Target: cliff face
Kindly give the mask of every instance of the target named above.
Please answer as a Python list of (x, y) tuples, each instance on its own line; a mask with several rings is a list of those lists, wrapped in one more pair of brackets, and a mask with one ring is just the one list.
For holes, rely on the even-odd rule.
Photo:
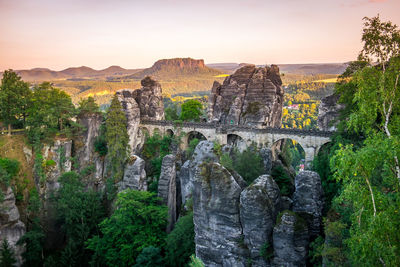
[(282, 83), (279, 72), (279, 68), (275, 65), (263, 68), (257, 68), (253, 65), (245, 65), (236, 71), (236, 72), (225, 79), (222, 85), (218, 82), (214, 82), (209, 100), (209, 107), (208, 114), (210, 122), (218, 122), (223, 124), (244, 125), (259, 127), (280, 127), (281, 123), (283, 99), (284, 92), (281, 86)]
[(17, 261), (17, 265), (20, 266), (22, 263), (22, 259), (21, 255), (25, 248), (16, 244), (20, 238), (24, 235), (26, 231), (25, 224), (20, 221), (20, 214), (16, 206), (15, 201), (15, 196), (10, 186), (4, 191), (3, 192), (4, 196), (4, 200), (0, 205), (0, 242), (2, 242), (5, 238), (13, 249), (14, 249)]
[(203, 59), (198, 60), (190, 58), (174, 58), (172, 59), (165, 59), (159, 60), (153, 64), (153, 66), (138, 72), (128, 77), (128, 78), (132, 78), (141, 79), (146, 76), (152, 76), (158, 79), (167, 79), (182, 78), (182, 76), (191, 76), (208, 75), (208, 76), (221, 74), (221, 72), (217, 70), (207, 67), (204, 63)]
[(338, 101), (340, 97), (339, 95), (331, 95), (321, 99), (321, 101), (319, 106), (318, 115), (318, 126), (319, 130), (328, 131), (332, 131), (336, 130), (337, 121), (336, 121), (339, 117), (340, 110), (341, 111), (344, 107), (344, 105), (338, 103)]
[(164, 120), (164, 110), (162, 94), (162, 89), (159, 83), (150, 77), (146, 77), (141, 82), (142, 88), (134, 90), (130, 89), (123, 89), (116, 92), (117, 97), (121, 103), (128, 122), (128, 133), (130, 138), (129, 142), (130, 150), (132, 155), (139, 151), (144, 141), (144, 135), (139, 130), (139, 126), (140, 120)]

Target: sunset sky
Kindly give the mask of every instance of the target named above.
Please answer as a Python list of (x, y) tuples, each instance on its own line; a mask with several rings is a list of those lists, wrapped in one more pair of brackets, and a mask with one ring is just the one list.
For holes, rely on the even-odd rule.
[(36, 67), (43, 67), (58, 70), (73, 66), (87, 66), (97, 69), (102, 69), (112, 65), (118, 65), (125, 68), (141, 68), (151, 66), (156, 60), (164, 58), (182, 57), (203, 58), (206, 63), (237, 62), (244, 62), (260, 64), (283, 63), (308, 63), (343, 62), (355, 59), (361, 47), (362, 18), (366, 16), (371, 17), (379, 13), (382, 20), (390, 20), (400, 26), (400, 0), (217, 0), (201, 0), (197, 1), (185, 0), (51, 0), (0, 0), (0, 71), (10, 68), (17, 69), (28, 69)]

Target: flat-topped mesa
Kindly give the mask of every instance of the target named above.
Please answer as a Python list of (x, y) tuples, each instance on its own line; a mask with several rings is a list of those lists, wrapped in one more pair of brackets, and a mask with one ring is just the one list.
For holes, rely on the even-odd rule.
[(209, 105), (208, 116), (210, 122), (218, 122), (222, 124), (237, 125), (246, 125), (260, 128), (267, 127), (281, 127), (282, 109), (284, 92), (278, 66), (274, 65), (258, 68), (254, 65), (246, 64), (224, 80), (222, 85), (218, 82), (214, 82), (209, 100)]
[(116, 94), (121, 104), (127, 118), (128, 124), (128, 133), (130, 137), (129, 145), (131, 149), (131, 153), (137, 152), (140, 148), (143, 142), (143, 137), (139, 129), (140, 120), (164, 120), (164, 109), (161, 85), (155, 80), (148, 76), (141, 81), (142, 88), (134, 90), (132, 89), (122, 89), (117, 91)]

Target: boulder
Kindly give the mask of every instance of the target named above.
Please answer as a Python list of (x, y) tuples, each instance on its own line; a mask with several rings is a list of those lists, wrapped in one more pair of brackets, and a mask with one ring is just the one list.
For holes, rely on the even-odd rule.
[(15, 201), (15, 196), (10, 186), (3, 192), (4, 199), (0, 206), (0, 242), (6, 239), (10, 245), (10, 247), (14, 250), (17, 262), (17, 266), (21, 266), (22, 262), (22, 254), (25, 248), (16, 244), (20, 238), (24, 235), (26, 231), (25, 224), (20, 221), (20, 214), (16, 206)]
[(241, 125), (245, 125), (262, 128), (265, 127), (280, 127), (281, 123), (283, 98), (284, 92), (282, 88), (282, 83), (279, 72), (279, 68), (275, 65), (258, 68), (253, 65), (244, 65), (233, 74), (227, 77), (222, 84), (214, 82), (209, 99), (209, 105), (208, 116), (210, 122), (217, 122), (222, 124)]
[(240, 199), (240, 216), (244, 239), (245, 244), (249, 250), (252, 263), (252, 266), (267, 266), (267, 260), (261, 256), (261, 251), (266, 247), (272, 248), (272, 233), (277, 214), (280, 209), (280, 197), (281, 199), (279, 188), (270, 175), (263, 175), (258, 178), (249, 186), (241, 192)]
[(273, 234), (273, 243), (274, 255), (271, 266), (279, 267), (283, 266), (292, 267), (301, 267), (306, 266), (306, 259), (308, 252), (308, 245), (309, 243), (307, 225), (305, 221), (299, 216), (296, 213), (288, 211), (284, 211), (280, 218), (278, 217), (276, 226), (274, 227)]
[(318, 120), (317, 122), (319, 130), (326, 131), (335, 131), (336, 129), (336, 125), (337, 125), (340, 112), (345, 107), (343, 104), (339, 104), (338, 101), (340, 97), (341, 96), (337, 95), (333, 94), (324, 98), (322, 98), (320, 104), (318, 108)]
[(196, 171), (194, 181), (193, 202), (196, 254), (196, 256), (202, 260), (206, 266), (246, 266), (249, 253), (244, 241), (240, 219), (239, 205), (240, 201), (240, 194), (242, 189), (233, 176), (219, 163), (202, 161), (203, 162)]
[(147, 191), (147, 185), (145, 167), (145, 161), (139, 157), (134, 155), (128, 159), (128, 162), (125, 166), (123, 179), (118, 184), (118, 192), (122, 191), (126, 189), (131, 189), (143, 191)]
[(167, 232), (171, 232), (175, 224), (177, 219), (177, 192), (176, 171), (176, 167), (175, 163), (176, 159), (174, 155), (167, 155), (163, 158), (162, 163), (161, 172), (158, 184), (158, 196), (162, 199), (163, 203), (168, 206), (168, 221)]
[(320, 177), (317, 172), (309, 171), (301, 171), (295, 178), (295, 191), (293, 197), (293, 211), (300, 214), (307, 220), (309, 229), (309, 233), (312, 238), (318, 236), (321, 230), (322, 217), (323, 201), (323, 191)]

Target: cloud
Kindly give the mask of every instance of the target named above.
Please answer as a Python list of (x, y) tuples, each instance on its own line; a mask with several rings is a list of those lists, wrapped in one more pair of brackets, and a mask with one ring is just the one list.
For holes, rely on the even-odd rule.
[(368, 0), (368, 3), (382, 3), (388, 1), (386, 0)]

